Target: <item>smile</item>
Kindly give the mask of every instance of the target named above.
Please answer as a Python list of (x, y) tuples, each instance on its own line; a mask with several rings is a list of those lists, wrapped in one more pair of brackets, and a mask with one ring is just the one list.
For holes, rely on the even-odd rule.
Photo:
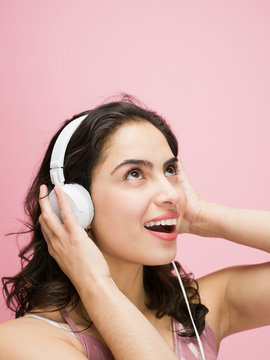
[(146, 223), (145, 226), (148, 227), (163, 225), (168, 225), (168, 226), (172, 225), (176, 225), (177, 221), (176, 217), (171, 219), (164, 219), (157, 221), (151, 221)]
[(155, 237), (165, 241), (173, 241), (177, 239), (178, 233), (177, 229), (175, 225), (155, 225), (151, 227), (147, 227), (145, 226), (146, 231)]
[(175, 226), (177, 222), (177, 219), (162, 219), (164, 220), (156, 221), (152, 221), (145, 224), (144, 226), (148, 229), (155, 232), (159, 232), (172, 233), (174, 230)]
[(179, 217), (179, 213), (175, 211), (174, 212), (170, 211), (150, 220), (144, 224), (144, 227), (147, 231), (149, 233), (153, 236), (166, 241), (172, 241), (177, 239), (178, 233), (176, 225), (177, 225), (177, 221)]

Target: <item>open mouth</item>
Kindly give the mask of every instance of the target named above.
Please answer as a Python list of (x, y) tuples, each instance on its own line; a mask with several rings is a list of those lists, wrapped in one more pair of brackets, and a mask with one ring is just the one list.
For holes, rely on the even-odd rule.
[(175, 225), (159, 225), (147, 226), (145, 225), (144, 227), (149, 230), (156, 232), (172, 233), (175, 229)]
[[(155, 220), (154, 219), (144, 224), (145, 229), (146, 229), (152, 232), (157, 232), (156, 236), (160, 237), (161, 235), (162, 239), (166, 234), (170, 234), (169, 238), (170, 237), (172, 237), (174, 233), (176, 233), (177, 218), (175, 217), (176, 218), (170, 218), (166, 219), (166, 218), (162, 218)], [(178, 214), (179, 213), (175, 213), (176, 217)]]
[[(174, 216), (175, 214), (175, 218), (169, 217), (171, 218), (166, 219), (166, 215), (167, 217), (169, 216), (165, 214), (163, 218), (157, 218), (145, 223), (144, 226), (147, 231), (153, 236), (160, 239), (168, 242), (177, 240), (177, 221), (179, 214), (177, 213), (173, 213)], [(172, 216), (171, 212), (169, 215)]]

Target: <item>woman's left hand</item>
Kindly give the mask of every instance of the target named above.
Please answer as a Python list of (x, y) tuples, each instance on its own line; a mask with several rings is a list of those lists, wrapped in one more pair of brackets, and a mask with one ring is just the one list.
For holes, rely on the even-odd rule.
[(206, 207), (207, 203), (201, 196), (193, 186), (191, 182), (186, 174), (181, 160), (179, 160), (179, 174), (178, 176), (179, 180), (179, 184), (181, 188), (184, 192), (186, 197), (186, 207), (180, 225), (178, 229), (178, 233), (188, 233), (197, 234), (196, 225), (198, 222), (201, 214)]

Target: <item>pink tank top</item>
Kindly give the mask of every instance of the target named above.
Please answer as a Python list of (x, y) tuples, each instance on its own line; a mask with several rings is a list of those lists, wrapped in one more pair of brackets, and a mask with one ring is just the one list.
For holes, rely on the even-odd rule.
[[(84, 354), (88, 360), (114, 360), (113, 355), (109, 349), (99, 341), (90, 335), (79, 332), (77, 326), (68, 314), (67, 310), (63, 309), (61, 312), (65, 320), (72, 330), (77, 339), (80, 341), (84, 349)], [(174, 319), (172, 317), (172, 322), (174, 333), (174, 350), (177, 355), (179, 359), (186, 360), (200, 360), (202, 359), (197, 340), (196, 338), (187, 338), (181, 337), (177, 335), (176, 331), (183, 329), (182, 325)], [(206, 359), (209, 360), (217, 360), (216, 346), (215, 341), (214, 334), (212, 330), (208, 324), (206, 324), (205, 328), (200, 336), (204, 351)]]

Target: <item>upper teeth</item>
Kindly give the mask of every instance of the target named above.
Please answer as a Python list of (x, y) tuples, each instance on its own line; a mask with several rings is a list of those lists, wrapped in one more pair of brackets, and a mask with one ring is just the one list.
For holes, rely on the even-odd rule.
[(176, 225), (177, 221), (177, 219), (165, 219), (167, 220), (163, 219), (165, 220), (155, 221), (156, 222), (151, 221), (146, 223), (145, 225), (146, 227), (150, 227), (156, 225), (156, 226), (161, 225)]

